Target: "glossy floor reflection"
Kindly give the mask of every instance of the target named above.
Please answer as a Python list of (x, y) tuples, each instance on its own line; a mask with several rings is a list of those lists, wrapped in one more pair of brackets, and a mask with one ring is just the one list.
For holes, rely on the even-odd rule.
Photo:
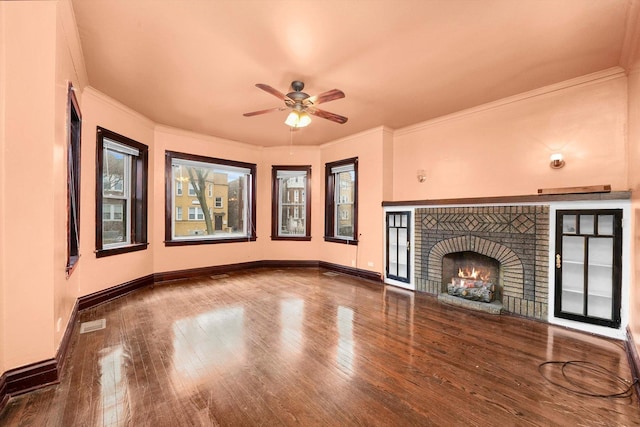
[[(444, 425), (640, 425), (640, 413), (636, 396), (624, 399), (599, 399), (575, 395), (552, 384), (540, 376), (537, 365), (548, 360), (584, 360), (601, 365), (627, 379), (631, 375), (622, 343), (511, 316), (495, 316), (444, 305), (433, 298), (341, 275), (327, 276), (317, 269), (264, 270), (155, 286), (82, 313), (79, 321), (106, 318), (107, 328), (82, 335), (75, 333), (61, 384), (12, 399), (0, 416), (1, 426), (161, 426), (258, 425)], [(608, 381), (581, 373), (581, 383), (606, 391)]]

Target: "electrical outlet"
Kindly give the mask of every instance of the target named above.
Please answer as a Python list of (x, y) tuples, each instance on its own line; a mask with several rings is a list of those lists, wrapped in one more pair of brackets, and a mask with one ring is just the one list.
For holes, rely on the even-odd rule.
[(62, 318), (58, 318), (57, 320), (56, 327), (56, 332), (60, 332), (61, 328), (61, 326)]
[(370, 261), (367, 263), (369, 267), (374, 267), (374, 262)]
[(351, 263), (352, 267), (355, 267), (356, 265), (356, 261), (354, 260), (353, 259)]

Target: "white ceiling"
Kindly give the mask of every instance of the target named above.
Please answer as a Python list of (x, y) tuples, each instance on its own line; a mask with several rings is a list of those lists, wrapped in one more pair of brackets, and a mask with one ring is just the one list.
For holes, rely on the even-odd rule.
[(295, 145), (316, 145), (382, 125), (396, 129), (532, 89), (624, 64), (630, 29), (636, 27), (638, 0), (209, 0), (72, 0), (90, 85), (158, 123), (187, 130), (262, 146), (289, 145), (289, 128), (284, 124), (285, 110), (246, 118), (242, 113), (281, 106), (283, 102), (254, 86), (263, 82), (286, 94), (293, 79), (305, 81), (305, 92), (313, 95), (335, 88), (345, 91), (346, 98), (322, 104), (320, 108), (349, 117), (348, 123), (341, 125), (319, 118), (293, 135)]

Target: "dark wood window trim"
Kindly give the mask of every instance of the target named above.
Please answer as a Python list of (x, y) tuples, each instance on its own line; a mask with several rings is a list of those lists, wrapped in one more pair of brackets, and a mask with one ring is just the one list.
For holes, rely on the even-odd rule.
[[(255, 226), (256, 222), (256, 164), (228, 160), (192, 154), (170, 151), (165, 151), (165, 246), (182, 246), (241, 242), (256, 241), (256, 230)], [(172, 165), (173, 159), (178, 159), (209, 163), (216, 165), (229, 166), (245, 168), (250, 170), (251, 184), (251, 195), (249, 201), (249, 213), (251, 225), (248, 236), (227, 238), (213, 238), (183, 239), (173, 239), (172, 233), (173, 211), (172, 197), (175, 192), (173, 177)]]
[[(288, 166), (274, 165), (272, 168), (272, 209), (271, 232), (271, 240), (300, 241), (311, 241), (311, 165), (299, 166)], [(279, 236), (278, 222), (280, 206), (278, 197), (279, 193), (279, 181), (277, 177), (278, 171), (302, 171), (306, 172), (305, 193), (305, 211), (306, 227), (304, 236)]]
[[(355, 157), (328, 163), (325, 164), (325, 224), (324, 241), (329, 242), (358, 245), (358, 192), (358, 158)], [(335, 215), (335, 174), (331, 173), (332, 168), (348, 165), (353, 164), (355, 175), (354, 202), (354, 218), (353, 239), (338, 238), (334, 235)]]
[[(147, 208), (148, 176), (148, 146), (104, 128), (97, 126), (96, 161), (96, 258), (144, 250), (148, 247), (147, 236)], [(138, 149), (139, 154), (132, 163), (131, 180), (131, 219), (128, 230), (131, 242), (129, 245), (110, 248), (103, 248), (103, 228), (102, 224), (103, 218), (103, 156), (104, 138)]]
[(81, 138), (81, 134), (82, 116), (73, 86), (69, 82), (68, 89), (67, 129), (68, 132), (67, 159), (67, 249), (66, 272), (67, 278), (71, 275), (80, 257), (79, 249), (80, 243), (80, 198)]

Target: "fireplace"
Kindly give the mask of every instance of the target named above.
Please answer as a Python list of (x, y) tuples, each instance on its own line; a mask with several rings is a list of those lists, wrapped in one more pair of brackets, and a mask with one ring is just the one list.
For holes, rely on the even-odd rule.
[(447, 254), (442, 259), (442, 276), (443, 286), (442, 290), (452, 296), (470, 300), (488, 303), (502, 300), (502, 295), (500, 283), (500, 264), (498, 260), (472, 251), (464, 251)]
[[(438, 207), (416, 208), (415, 213), (415, 235), (414, 258), (416, 290), (436, 295), (447, 302), (497, 314), (504, 311), (528, 317), (546, 320), (548, 315), (549, 206), (540, 205), (514, 205), (510, 206)], [(488, 280), (472, 280), (474, 265), (476, 269), (488, 269)], [(459, 289), (452, 289), (452, 293), (468, 295), (449, 295), (449, 284), (457, 284)], [(484, 294), (480, 296), (466, 296), (473, 293)], [(481, 290), (475, 291), (470, 290), (472, 286)], [(458, 277), (459, 269), (463, 277)]]

